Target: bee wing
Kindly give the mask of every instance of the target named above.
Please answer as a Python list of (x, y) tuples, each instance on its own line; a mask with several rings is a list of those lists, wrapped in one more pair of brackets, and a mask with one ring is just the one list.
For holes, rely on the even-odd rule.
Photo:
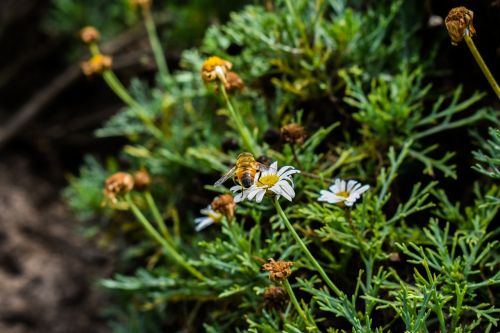
[(218, 180), (215, 182), (214, 186), (218, 186), (222, 185), (225, 181), (234, 176), (236, 172), (236, 166), (234, 166), (223, 176)]
[[(271, 169), (271, 166), (266, 165), (259, 162), (256, 162), (256, 168), (257, 170), (262, 172), (263, 171), (267, 171)], [(272, 168), (273, 171), (278, 171), (274, 169), (276, 168)]]

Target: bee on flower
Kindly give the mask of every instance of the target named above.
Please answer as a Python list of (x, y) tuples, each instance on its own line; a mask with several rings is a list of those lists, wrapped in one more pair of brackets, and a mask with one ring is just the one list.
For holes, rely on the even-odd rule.
[(294, 185), (292, 175), (299, 173), (301, 171), (291, 166), (284, 166), (278, 170), (278, 163), (274, 162), (267, 169), (259, 171), (255, 175), (253, 185), (247, 188), (246, 188), (241, 185), (235, 185), (230, 190), (235, 194), (235, 202), (240, 202), (246, 200), (254, 200), (259, 204), (267, 193), (269, 195), (274, 195), (278, 197), (282, 196), (291, 202), (295, 196)]
[(111, 69), (112, 65), (112, 57), (100, 54), (98, 54), (93, 56), (87, 61), (81, 63), (81, 68), (83, 72), (86, 76), (91, 76), (95, 74), (101, 74), (105, 71)]
[(219, 80), (226, 86), (228, 85), (227, 76), (228, 72), (232, 69), (232, 63), (221, 58), (216, 56), (212, 56), (205, 60), (202, 66), (201, 74), (202, 78), (205, 83), (212, 81)]
[(231, 194), (223, 194), (213, 199), (212, 203), (204, 209), (199, 212), (206, 216), (199, 217), (195, 219), (195, 230), (200, 231), (213, 224), (220, 224), (224, 216), (230, 223), (234, 217), (234, 214), (236, 206), (235, 202)]
[(341, 207), (348, 206), (352, 206), (361, 196), (365, 192), (369, 189), (369, 185), (364, 185), (354, 180), (345, 181), (337, 178), (332, 186), (327, 190), (321, 190), (320, 193), (321, 194), (317, 201), (326, 202), (332, 204), (336, 204)]

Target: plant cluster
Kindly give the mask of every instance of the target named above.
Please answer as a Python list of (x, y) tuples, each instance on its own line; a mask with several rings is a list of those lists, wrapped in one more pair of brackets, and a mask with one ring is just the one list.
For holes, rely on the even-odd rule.
[[(200, 48), (184, 51), (177, 70), (171, 70), (165, 61), (165, 45), (159, 41), (150, 5), (139, 4), (159, 71), (153, 84), (135, 78), (127, 89), (104, 59), (97, 40), (87, 40), (93, 57), (82, 68), (98, 68), (85, 74), (101, 76), (127, 107), (96, 132), (97, 136), (122, 136), (128, 139), (118, 158), (112, 156), (104, 165), (89, 157), (79, 176), (72, 178), (66, 196), (75, 213), (88, 222), (87, 232), (120, 252), (123, 271), (100, 283), (115, 292), (117, 301), (111, 315), (116, 332), (160, 332), (164, 327), (212, 332), (493, 332), (498, 328), (500, 272), (499, 227), (494, 223), (499, 207), (500, 188), (493, 181), (499, 178), (499, 129), (490, 129), (491, 136), (474, 155), (478, 162), (475, 168), (492, 179), (460, 174), (453, 163), (461, 163), (444, 138), (447, 132), (463, 135), (480, 122), (499, 127), (498, 109), (480, 105), (485, 92), (464, 96), (460, 86), (444, 95), (436, 93), (427, 74), (432, 68), (433, 52), (425, 62), (414, 32), (419, 28), (416, 4), (410, 1), (331, 1), (281, 0), (260, 5), (252, 5), (232, 14), (228, 23), (209, 28)], [(474, 198), (457, 204), (453, 188), (474, 193)], [(236, 186), (224, 188), (234, 176)], [(235, 166), (217, 185), (211, 185)]]

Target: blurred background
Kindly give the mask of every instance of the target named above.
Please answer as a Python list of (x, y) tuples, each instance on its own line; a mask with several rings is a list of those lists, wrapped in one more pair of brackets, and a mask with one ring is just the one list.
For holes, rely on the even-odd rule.
[[(95, 284), (96, 279), (109, 276), (114, 268), (113, 254), (99, 249), (78, 230), (78, 224), (65, 207), (61, 192), (66, 185), (68, 175), (77, 173), (84, 155), (90, 153), (102, 159), (118, 150), (126, 142), (119, 138), (96, 138), (94, 133), (105, 120), (120, 110), (123, 105), (99, 77), (87, 78), (80, 71), (79, 63), (89, 55), (77, 38), (78, 30), (89, 24), (98, 27), (103, 35), (103, 50), (114, 56), (114, 69), (125, 83), (133, 77), (153, 78), (155, 70), (145, 30), (139, 16), (129, 5), (127, 0), (104, 1), (96, 0), (1, 0), (0, 6), (0, 332), (108, 332), (104, 310), (108, 298)], [(428, 1), (418, 1), (420, 21), (417, 36), (424, 47), (442, 39), (436, 66), (443, 72), (434, 79), (436, 88), (446, 90), (462, 83), (467, 94), (477, 90), (488, 91), (488, 96), (481, 102), (486, 105), (498, 104), (487, 83), (464, 45), (452, 47), (442, 24), (449, 9), (459, 5), (469, 6), (475, 13), (476, 43), (495, 77), (500, 78), (500, 35), (497, 30), (500, 17), (500, 1)], [(180, 1), (155, 1), (155, 18), (161, 38), (167, 51), (169, 68), (176, 69), (182, 50), (199, 46), (208, 25), (224, 23), (231, 12), (249, 3), (263, 3), (271, 6), (272, 1), (221, 0), (217, 1), (200, 0)]]

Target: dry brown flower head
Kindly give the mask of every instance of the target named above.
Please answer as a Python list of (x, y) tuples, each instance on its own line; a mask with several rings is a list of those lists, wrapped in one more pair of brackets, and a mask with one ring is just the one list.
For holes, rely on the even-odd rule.
[(134, 188), (138, 190), (144, 190), (148, 188), (151, 183), (151, 178), (149, 174), (145, 169), (141, 169), (141, 170), (135, 172), (133, 176), (134, 178)]
[(266, 288), (263, 294), (264, 300), (266, 307), (271, 308), (282, 308), (288, 300), (288, 295), (286, 291), (282, 288), (280, 287), (270, 287)]
[(445, 20), (445, 24), (447, 29), (453, 45), (457, 45), (463, 38), (465, 34), (469, 34), (471, 36), (475, 35), (475, 30), (472, 24), (474, 12), (462, 6), (451, 9), (447, 16)]
[(130, 0), (130, 5), (131, 3), (132, 7), (141, 7), (144, 9), (148, 9), (150, 8), (152, 4), (152, 0)]
[(280, 131), (281, 136), (281, 140), (286, 143), (293, 144), (303, 144), (305, 139), (305, 132), (304, 127), (298, 124), (292, 123), (282, 127)]
[(263, 265), (263, 269), (269, 271), (268, 276), (271, 281), (275, 281), (280, 282), (285, 280), (291, 275), (291, 271), (290, 267), (295, 263), (281, 260), (276, 261), (272, 258), (268, 258), (269, 262)]
[(212, 204), (211, 202), (211, 207), (214, 211), (224, 215), (227, 219), (229, 223), (234, 217), (235, 207), (236, 209), (236, 204), (232, 195), (230, 194), (223, 194), (213, 199)]
[(204, 61), (201, 72), (203, 81), (205, 82), (214, 81), (218, 78), (226, 87), (227, 83), (226, 76), (232, 67), (232, 63), (231, 63), (216, 56), (212, 56), (214, 57), (210, 57)]
[(238, 75), (237, 73), (230, 71), (229, 71), (226, 76), (226, 82), (227, 80), (225, 87), (228, 92), (238, 91), (242, 91), (244, 89), (245, 85), (243, 81)]
[(130, 174), (123, 172), (119, 172), (112, 175), (106, 179), (104, 188), (103, 192), (106, 199), (113, 204), (117, 204), (117, 197), (121, 195), (125, 194), (129, 192), (133, 189), (134, 185), (134, 178)]
[(112, 65), (112, 57), (100, 54), (92, 56), (88, 61), (81, 63), (81, 68), (83, 72), (86, 76), (91, 76), (95, 74), (101, 74), (105, 71), (111, 69)]
[(100, 38), (100, 33), (95, 27), (91, 26), (87, 26), (83, 28), (82, 28), (79, 33), (80, 38), (84, 43), (89, 44), (97, 42)]

